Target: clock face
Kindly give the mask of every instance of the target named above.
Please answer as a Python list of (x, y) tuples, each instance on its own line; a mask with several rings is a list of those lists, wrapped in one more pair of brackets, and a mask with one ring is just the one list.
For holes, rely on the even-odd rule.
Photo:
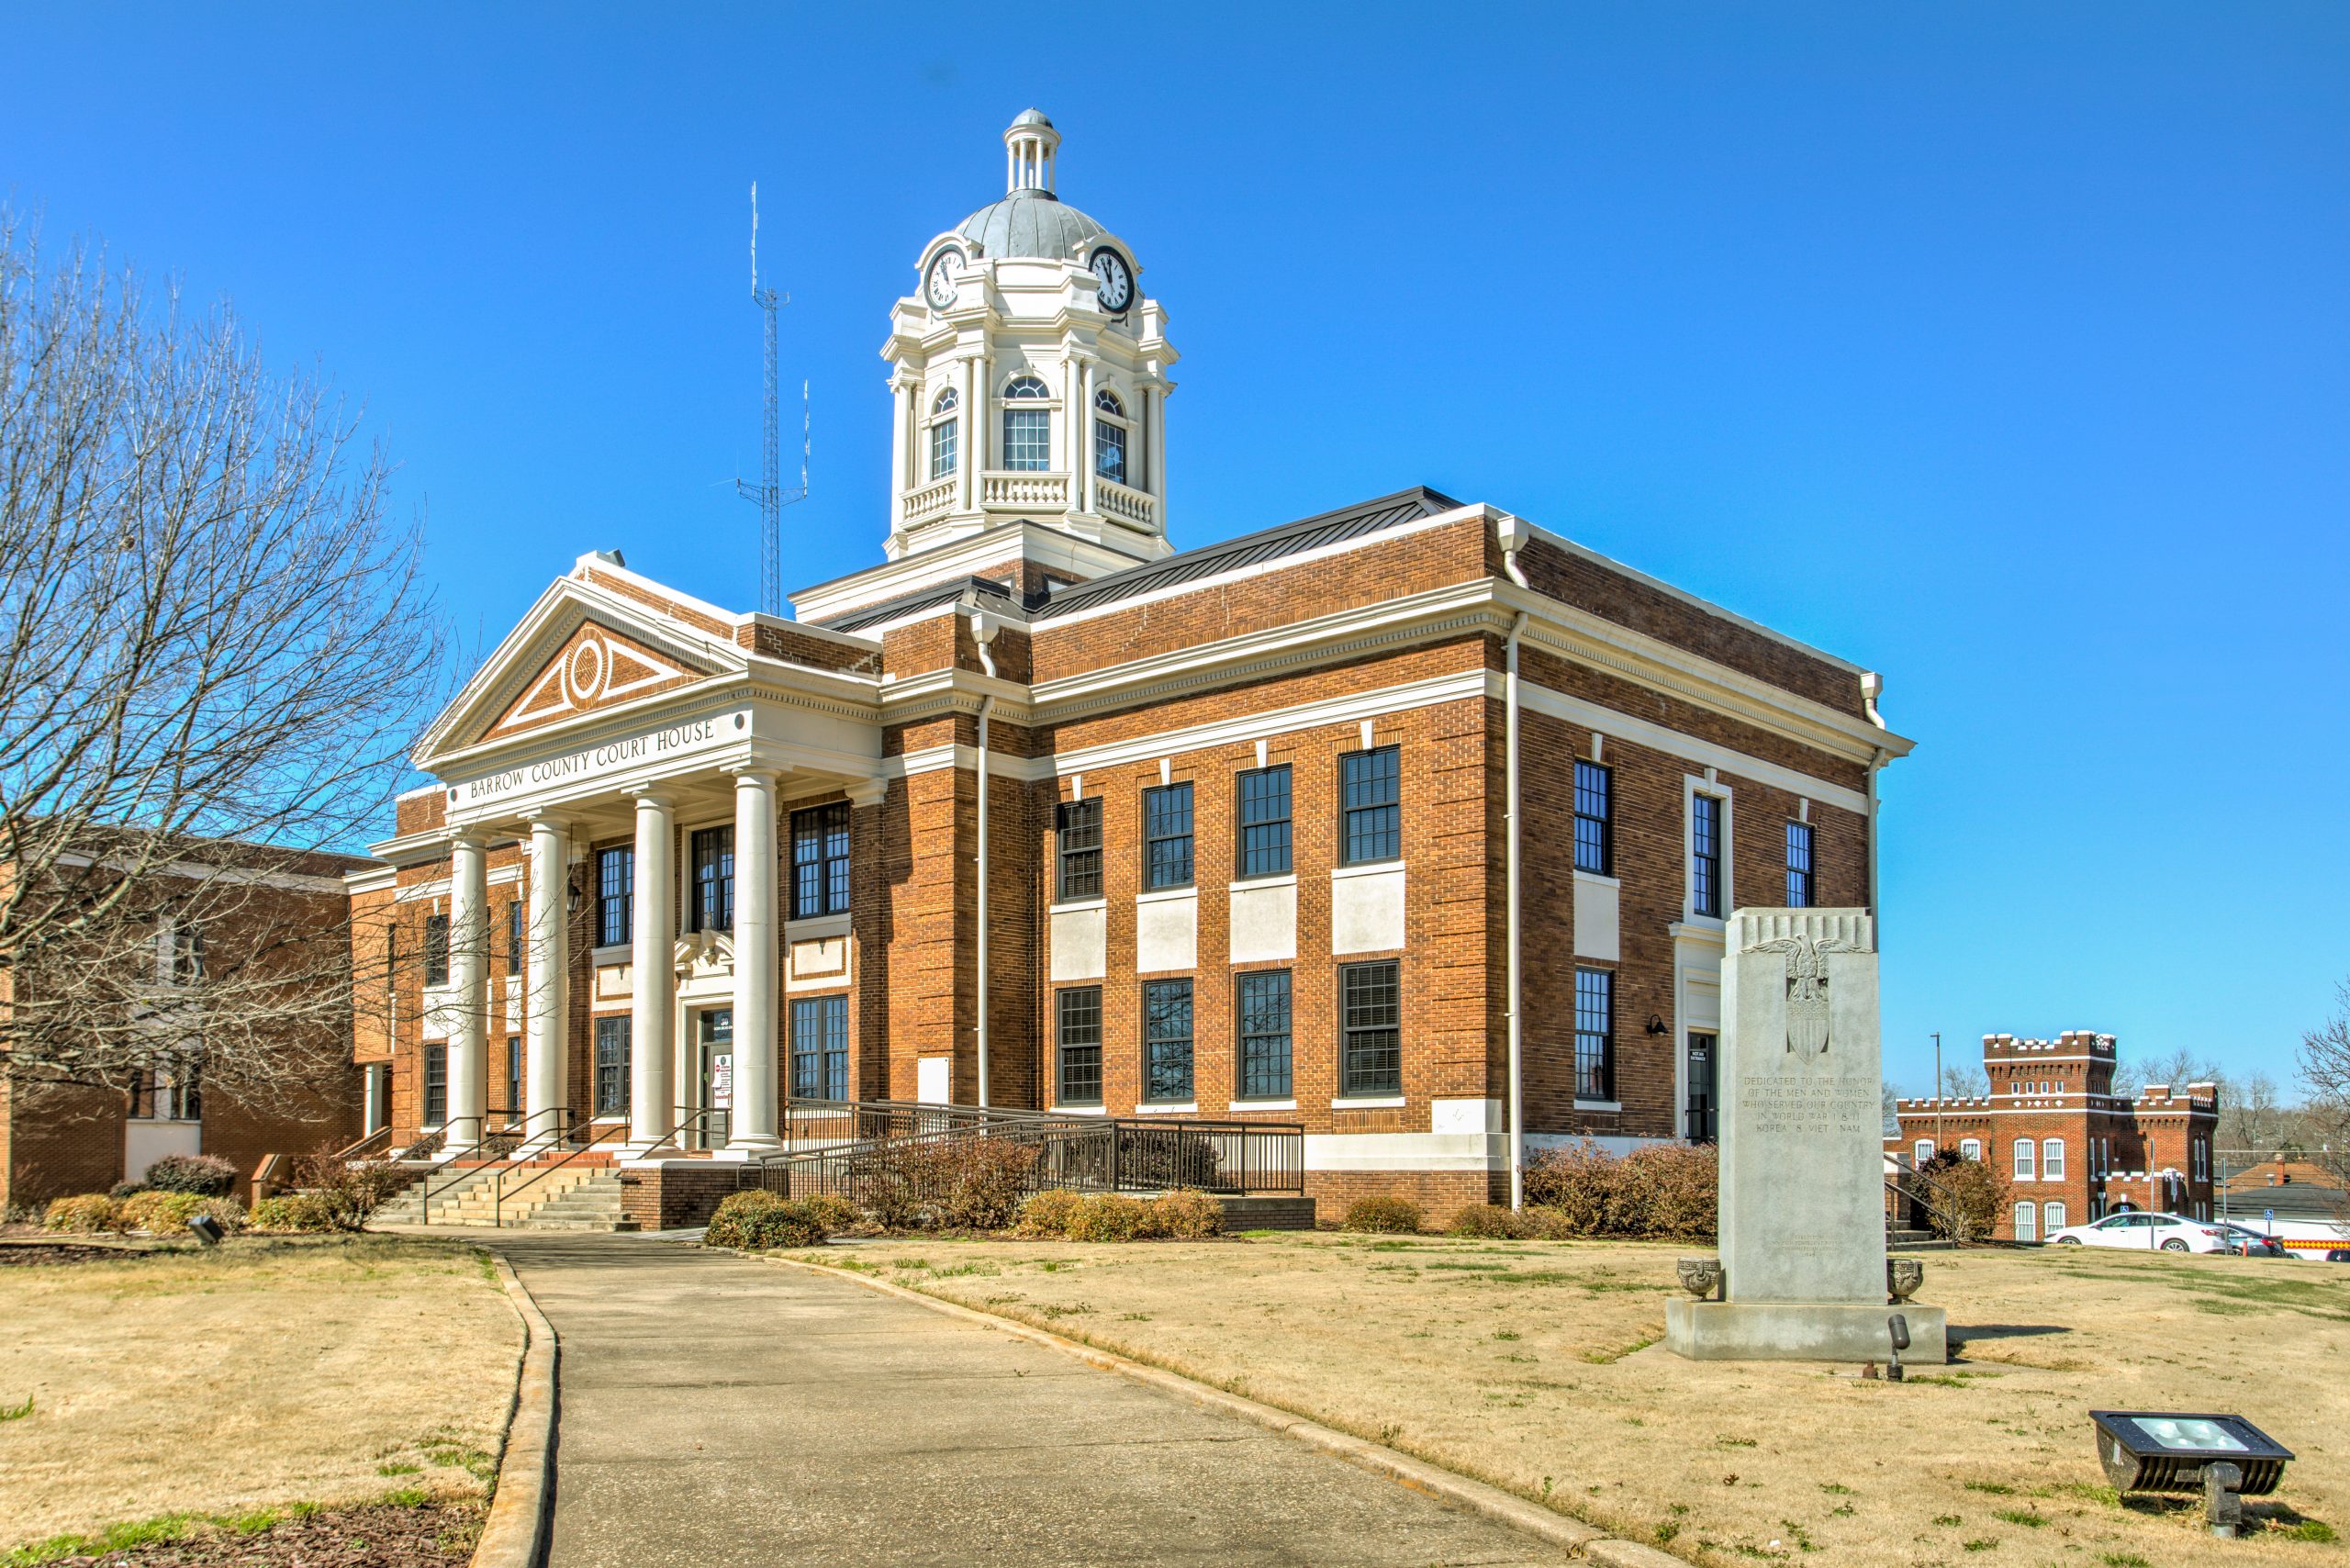
[(1124, 257), (1113, 250), (1104, 247), (1094, 253), (1090, 266), (1099, 281), (1097, 298), (1102, 308), (1113, 314), (1124, 313), (1132, 303), (1133, 283), (1131, 269)]
[(933, 308), (944, 309), (951, 307), (957, 299), (960, 276), (965, 267), (965, 259), (959, 251), (950, 248), (941, 252), (932, 263), (927, 275), (926, 296)]

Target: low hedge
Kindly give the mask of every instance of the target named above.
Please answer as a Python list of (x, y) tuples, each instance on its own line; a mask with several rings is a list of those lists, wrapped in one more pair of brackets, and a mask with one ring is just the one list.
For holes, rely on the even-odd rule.
[(822, 1245), (829, 1233), (824, 1215), (831, 1210), (813, 1199), (791, 1199), (761, 1189), (733, 1193), (722, 1202), (705, 1231), (706, 1245), (755, 1250)]
[(1393, 1234), (1410, 1234), (1418, 1232), (1424, 1225), (1424, 1215), (1418, 1204), (1399, 1197), (1381, 1195), (1360, 1199), (1349, 1207), (1341, 1226), (1342, 1230), (1353, 1232)]
[(116, 1201), (104, 1193), (90, 1193), (58, 1198), (52, 1201), (44, 1212), (43, 1224), (45, 1229), (59, 1232), (93, 1234), (115, 1229)]
[(238, 1174), (237, 1167), (226, 1158), (207, 1154), (176, 1155), (162, 1156), (151, 1163), (142, 1181), (147, 1187), (162, 1192), (212, 1197), (226, 1196), (234, 1186)]
[(1155, 1239), (1201, 1239), (1221, 1234), (1224, 1218), (1223, 1204), (1211, 1194), (1192, 1190), (1181, 1190), (1146, 1200), (1120, 1193), (1086, 1194), (1052, 1189), (1031, 1196), (1021, 1207), (1015, 1232), (1025, 1237), (1102, 1242)]
[(1540, 1210), (1535, 1235), (1704, 1241), (1714, 1237), (1717, 1220), (1718, 1154), (1713, 1146), (1647, 1145), (1623, 1156), (1611, 1155), (1592, 1142), (1584, 1142), (1537, 1155), (1526, 1167), (1524, 1188), (1529, 1214)]

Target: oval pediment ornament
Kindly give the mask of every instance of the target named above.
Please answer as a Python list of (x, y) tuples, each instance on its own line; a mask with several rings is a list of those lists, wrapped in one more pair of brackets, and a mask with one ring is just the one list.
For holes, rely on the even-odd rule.
[(531, 682), (520, 698), (490, 731), (494, 734), (538, 725), (612, 704), (637, 695), (697, 679), (699, 675), (590, 622), (581, 627)]

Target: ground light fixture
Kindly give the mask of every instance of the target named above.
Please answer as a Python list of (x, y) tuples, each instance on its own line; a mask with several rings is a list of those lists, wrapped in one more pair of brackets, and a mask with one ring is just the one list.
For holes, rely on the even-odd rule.
[(2242, 1518), (2241, 1496), (2272, 1494), (2293, 1454), (2238, 1415), (2210, 1413), (2092, 1410), (2100, 1461), (2107, 1476), (2118, 1492), (2204, 1493), (2208, 1523), (2214, 1537), (2232, 1538), (2238, 1534)]
[(219, 1245), (224, 1234), (223, 1228), (216, 1219), (209, 1215), (199, 1215), (187, 1220), (187, 1227), (206, 1248)]

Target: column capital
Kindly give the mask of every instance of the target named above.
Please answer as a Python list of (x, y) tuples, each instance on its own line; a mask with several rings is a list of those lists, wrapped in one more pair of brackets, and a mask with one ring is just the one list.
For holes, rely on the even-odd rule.
[(560, 834), (569, 833), (573, 820), (567, 815), (550, 809), (539, 809), (523, 813), (522, 821), (532, 829), (545, 829)]
[(451, 830), (450, 843), (452, 849), (464, 848), (471, 850), (486, 850), (490, 834), (486, 827), (476, 825)]
[(674, 809), (675, 798), (666, 792), (658, 786), (647, 783), (624, 786), (623, 792), (630, 796), (638, 811)]
[(789, 765), (767, 763), (746, 763), (725, 766), (722, 770), (735, 778), (738, 787), (745, 781), (759, 781), (773, 786), (781, 777), (793, 771)]

